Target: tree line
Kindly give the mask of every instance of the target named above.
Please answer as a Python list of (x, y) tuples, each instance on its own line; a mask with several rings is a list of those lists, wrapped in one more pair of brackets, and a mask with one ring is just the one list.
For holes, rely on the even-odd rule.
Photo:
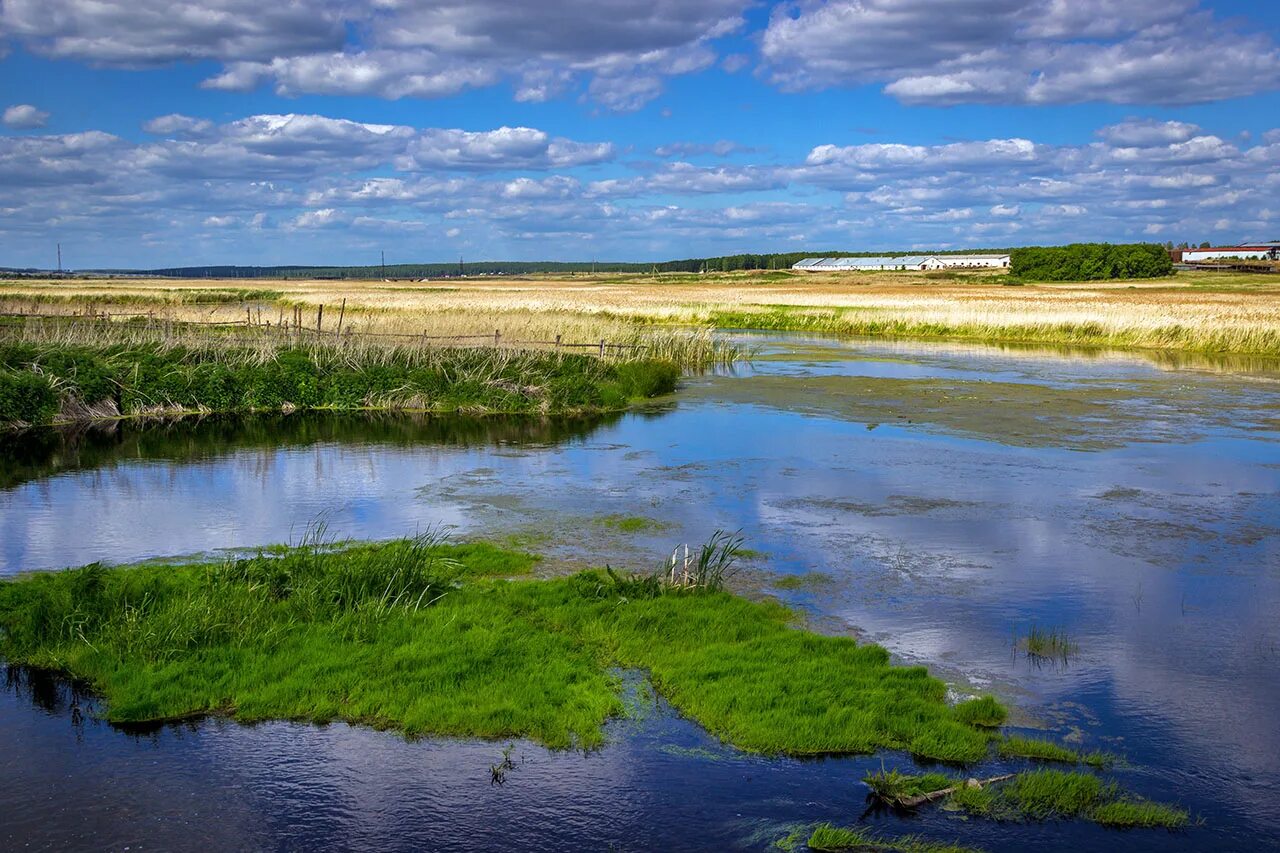
[(1167, 276), (1173, 274), (1173, 262), (1167, 250), (1161, 245), (1148, 243), (1128, 244), (1079, 243), (1064, 246), (1019, 248), (1012, 251), (1010, 272), (1013, 276), (1034, 281), (1078, 281), (1151, 278)]

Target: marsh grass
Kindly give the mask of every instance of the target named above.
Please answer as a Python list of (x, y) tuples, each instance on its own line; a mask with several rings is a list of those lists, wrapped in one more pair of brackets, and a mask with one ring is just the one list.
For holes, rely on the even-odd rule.
[(1017, 638), (1016, 645), (1030, 657), (1037, 660), (1066, 663), (1079, 652), (1079, 645), (1070, 638), (1064, 630), (1059, 628), (1046, 629), (1033, 624), (1026, 634)]
[(633, 401), (672, 392), (681, 373), (677, 364), (656, 360), (610, 362), (588, 356), (500, 349), (427, 348), (403, 346), (338, 346), (310, 341), (283, 348), (275, 341), (254, 345), (210, 335), (192, 339), (189, 344), (149, 343), (106, 335), (99, 343), (86, 342), (76, 330), (55, 330), (37, 340), (0, 337), (0, 424), (39, 424), (131, 415), (261, 411), (391, 409), (480, 413), (574, 413), (623, 409)]
[(756, 753), (804, 755), (860, 753), (891, 747), (940, 761), (972, 762), (987, 755), (987, 735), (962, 722), (946, 703), (946, 686), (919, 667), (893, 666), (884, 648), (795, 629), (791, 612), (774, 602), (756, 603), (709, 587), (679, 588), (595, 571), (549, 580), (504, 580), (529, 568), (531, 557), (488, 546), (457, 546), (423, 538), (376, 544), (317, 544), (315, 538), (275, 554), (207, 563), (109, 568), (100, 565), (0, 582), (0, 655), (10, 662), (53, 669), (87, 680), (104, 696), (106, 717), (117, 722), (157, 721), (218, 712), (240, 719), (344, 720), (421, 734), (531, 739), (556, 748), (600, 746), (605, 720), (625, 712), (618, 669), (643, 671), (673, 706), (731, 745)]

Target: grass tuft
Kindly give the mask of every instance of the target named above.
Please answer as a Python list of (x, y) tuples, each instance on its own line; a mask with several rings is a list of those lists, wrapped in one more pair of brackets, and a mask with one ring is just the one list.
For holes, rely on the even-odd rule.
[(879, 772), (866, 774), (862, 781), (870, 788), (873, 795), (887, 803), (899, 804), (907, 799), (925, 794), (943, 790), (956, 784), (956, 780), (944, 774), (938, 773), (927, 773), (919, 775), (904, 774), (895, 769), (886, 771), (882, 768)]
[(1041, 660), (1067, 662), (1080, 651), (1078, 644), (1071, 640), (1064, 630), (1058, 628), (1048, 629), (1033, 625), (1025, 636), (1018, 638), (1018, 645), (1030, 657)]

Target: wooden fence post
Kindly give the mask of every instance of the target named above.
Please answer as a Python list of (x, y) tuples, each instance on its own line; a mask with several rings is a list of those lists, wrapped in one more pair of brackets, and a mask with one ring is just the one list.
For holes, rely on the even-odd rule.
[(494, 346), (496, 347), (500, 346), (501, 334), (500, 330), (495, 330), (494, 337)]
[(602, 359), (605, 355), (606, 342), (602, 339), (599, 345), (599, 354)]
[(562, 335), (558, 333), (555, 337), (554, 345), (556, 349), (560, 349), (562, 339)]
[(336, 337), (340, 338), (342, 330), (343, 321), (345, 314), (345, 306), (346, 298), (343, 298), (341, 306), (339, 319), (337, 324)]
[(316, 332), (318, 338), (321, 333), (324, 304), (319, 304), (317, 312), (317, 323)]

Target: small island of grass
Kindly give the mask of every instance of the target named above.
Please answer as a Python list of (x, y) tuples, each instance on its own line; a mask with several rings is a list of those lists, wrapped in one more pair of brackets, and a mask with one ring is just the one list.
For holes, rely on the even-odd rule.
[(320, 545), (313, 542), (245, 558), (190, 564), (108, 568), (97, 564), (58, 573), (40, 573), (0, 583), (0, 655), (14, 663), (57, 670), (89, 681), (105, 698), (105, 715), (112, 721), (141, 723), (217, 713), (240, 719), (343, 720), (426, 735), (530, 738), (555, 748), (599, 746), (605, 721), (624, 712), (616, 667), (643, 670), (669, 702), (725, 741), (746, 750), (772, 754), (813, 755), (903, 749), (921, 757), (950, 762), (975, 762), (988, 754), (988, 734), (972, 723), (969, 705), (948, 706), (945, 685), (920, 667), (892, 666), (884, 648), (795, 628), (793, 613), (776, 603), (751, 601), (720, 589), (713, 569), (732, 554), (720, 553), (703, 562), (714, 572), (696, 586), (669, 584), (665, 572), (635, 578), (598, 570), (550, 580), (520, 579), (531, 567), (530, 556), (488, 545), (449, 545), (428, 537), (377, 544)]

